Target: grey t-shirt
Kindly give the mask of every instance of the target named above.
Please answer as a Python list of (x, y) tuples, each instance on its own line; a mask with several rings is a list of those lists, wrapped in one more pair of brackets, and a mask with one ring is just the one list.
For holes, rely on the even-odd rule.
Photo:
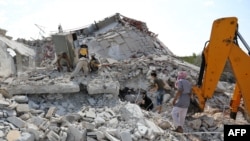
[(179, 81), (178, 79), (177, 87), (178, 85), (178, 90), (182, 91), (181, 92), (180, 98), (179, 96), (177, 103), (174, 106), (182, 108), (188, 108), (190, 103), (190, 98), (192, 86), (190, 82), (188, 80), (184, 79), (180, 79)]

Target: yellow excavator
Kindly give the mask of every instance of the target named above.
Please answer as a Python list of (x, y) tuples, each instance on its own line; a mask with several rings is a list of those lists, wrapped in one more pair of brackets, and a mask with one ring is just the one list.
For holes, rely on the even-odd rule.
[[(213, 23), (211, 32), (210, 39), (206, 44), (202, 52), (202, 63), (201, 63), (199, 75), (197, 83), (192, 89), (198, 100), (199, 110), (203, 111), (205, 106), (206, 100), (212, 97), (216, 88), (218, 82), (222, 73), (227, 62), (230, 64), (232, 72), (234, 75), (236, 81), (233, 95), (230, 104), (230, 117), (235, 120), (241, 100), (243, 100), (244, 109), (246, 118), (249, 122), (250, 112), (250, 56), (249, 58), (250, 51), (249, 46), (238, 31), (238, 21), (237, 17), (223, 17), (225, 18), (216, 19)], [(245, 51), (239, 47), (238, 40), (239, 38), (245, 47), (246, 47), (247, 51)]]

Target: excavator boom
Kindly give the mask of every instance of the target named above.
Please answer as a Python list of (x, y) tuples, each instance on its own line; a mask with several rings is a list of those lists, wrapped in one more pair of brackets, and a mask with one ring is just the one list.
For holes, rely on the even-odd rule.
[(249, 85), (250, 77), (250, 58), (239, 46), (237, 42), (238, 25), (238, 21), (236, 17), (228, 17), (224, 18), (221, 18), (214, 21), (213, 24), (209, 42), (206, 46), (203, 51), (203, 61), (200, 69), (200, 73), (197, 85), (193, 87), (193, 93), (197, 96), (199, 103), (199, 107), (203, 112), (205, 105), (206, 100), (212, 97), (216, 88), (218, 82), (226, 64), (226, 62), (229, 62), (236, 80), (235, 90), (230, 104), (231, 108), (231, 118), (235, 118), (237, 113), (241, 98), (243, 98), (245, 109), (246, 114), (250, 117), (250, 89)]

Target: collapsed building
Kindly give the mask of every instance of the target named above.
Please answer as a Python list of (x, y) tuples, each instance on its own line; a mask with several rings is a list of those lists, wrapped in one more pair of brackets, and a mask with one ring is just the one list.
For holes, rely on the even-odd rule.
[[(239, 112), (236, 120), (230, 119), (228, 114), (230, 97), (233, 91), (234, 84), (226, 82), (220, 81), (217, 86), (216, 93), (213, 98), (207, 101), (207, 107), (203, 113), (194, 113), (191, 106), (189, 112), (185, 126), (185, 133), (183, 134), (172, 132), (173, 126), (171, 116), (172, 105), (170, 104), (175, 90), (173, 87), (164, 96), (163, 112), (159, 115), (153, 111), (143, 111), (135, 102), (140, 99), (140, 91), (145, 90), (147, 91), (150, 86), (150, 81), (148, 77), (151, 71), (157, 71), (160, 77), (170, 84), (174, 83), (178, 71), (185, 70), (188, 72), (190, 82), (195, 83), (200, 68), (176, 58), (174, 54), (157, 38), (157, 34), (152, 32), (147, 28), (146, 23), (126, 17), (117, 13), (117, 14), (83, 28), (66, 31), (61, 31), (52, 35), (48, 40), (35, 42), (21, 40), (24, 44), (18, 43), (18, 49), (14, 46), (16, 42), (8, 39), (2, 35), (4, 45), (3, 49), (10, 47), (18, 53), (32, 57), (34, 48), (36, 52), (36, 56), (41, 55), (39, 59), (34, 59), (36, 67), (27, 67), (18, 73), (20, 75), (6, 75), (1, 77), (0, 118), (0, 139), (4, 140), (35, 141), (45, 140), (52, 141), (71, 141), (75, 140), (82, 141), (134, 141), (179, 140), (191, 140), (195, 141), (202, 140), (223, 140), (223, 126), (225, 123), (238, 124), (244, 124), (249, 123), (245, 120), (243, 112)], [(101, 67), (97, 74), (91, 74), (86, 78), (82, 77), (82, 72), (73, 80), (68, 79), (71, 72), (58, 72), (54, 63), (57, 55), (61, 52), (66, 52), (75, 66), (77, 60), (75, 55), (77, 48), (82, 44), (88, 44), (90, 53), (95, 53), (98, 59), (102, 62), (110, 65)], [(26, 45), (29, 44), (31, 50), (27, 51), (31, 54), (26, 54)], [(155, 96), (150, 98), (155, 102)], [(27, 59), (22, 61), (27, 63)]]
[(22, 72), (28, 69), (29, 68), (34, 68), (35, 66), (34, 62), (32, 61), (35, 55), (36, 54), (34, 49), (28, 47), (23, 44), (10, 40), (12, 39), (11, 37), (6, 35), (6, 33), (7, 31), (3, 29), (0, 29), (0, 42), (1, 46), (0, 51), (1, 62), (0, 69), (0, 77), (7, 77), (11, 75), (15, 76), (18, 72)]

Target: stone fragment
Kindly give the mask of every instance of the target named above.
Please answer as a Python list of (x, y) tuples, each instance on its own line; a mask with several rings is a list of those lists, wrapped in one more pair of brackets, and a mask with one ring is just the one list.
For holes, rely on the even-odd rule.
[(40, 126), (44, 123), (43, 122), (47, 121), (45, 119), (38, 116), (33, 116), (28, 120), (31, 124), (32, 123), (39, 127)]
[(200, 129), (201, 125), (201, 120), (199, 119), (194, 119), (196, 120), (188, 121), (187, 125), (188, 123), (188, 127), (189, 126), (196, 130)]
[(118, 141), (120, 140), (116, 138), (111, 135), (107, 132), (104, 133), (107, 138), (111, 141)]
[(145, 119), (146, 125), (148, 128), (152, 129), (153, 133), (160, 135), (164, 134), (164, 131), (158, 126), (153, 122), (149, 120)]
[(47, 118), (51, 118), (55, 113), (57, 109), (55, 108), (57, 107), (50, 107), (45, 117)]
[(9, 106), (11, 104), (7, 101), (5, 100), (1, 100), (0, 98), (0, 108)]
[(86, 128), (86, 129), (93, 130), (95, 129), (95, 124), (87, 122), (82, 122), (82, 126)]
[(88, 94), (111, 94), (118, 95), (119, 93), (120, 85), (118, 81), (114, 81), (111, 79), (95, 79), (91, 80), (88, 84), (87, 87)]
[(92, 118), (96, 118), (96, 114), (94, 110), (89, 110), (87, 111), (86, 112), (86, 117)]
[(19, 113), (29, 112), (30, 110), (29, 105), (27, 104), (18, 104), (16, 108), (16, 111)]
[(147, 133), (148, 128), (145, 126), (139, 123), (137, 123), (137, 127), (140, 134), (143, 136)]
[(27, 96), (15, 96), (13, 97), (16, 102), (21, 103), (27, 103), (29, 100)]
[(117, 118), (113, 118), (109, 120), (108, 123), (111, 127), (116, 127), (117, 126), (119, 121), (118, 120)]
[(141, 119), (143, 116), (143, 114), (140, 107), (139, 106), (135, 104), (127, 103), (127, 104), (120, 108), (120, 110), (122, 118), (126, 119), (124, 120), (129, 120), (134, 118), (135, 119)]
[(86, 135), (86, 130), (80, 130), (73, 126), (69, 126), (67, 133), (67, 140), (72, 141), (86, 141), (87, 136)]
[(20, 139), (21, 135), (20, 131), (16, 130), (10, 130), (7, 134), (6, 139), (9, 141), (16, 141), (19, 137)]
[(59, 141), (60, 140), (60, 136), (57, 134), (52, 130), (51, 129), (47, 135), (47, 139), (48, 137), (49, 141)]
[(0, 131), (0, 138), (4, 137), (5, 135), (3, 131), (1, 129)]
[(105, 134), (101, 131), (96, 131), (96, 135), (98, 140), (101, 140), (105, 138)]
[(25, 121), (24, 121), (18, 117), (12, 116), (14, 117), (8, 117), (7, 120), (8, 121), (15, 125), (16, 127), (21, 128), (25, 127), (25, 123), (26, 125)]
[(80, 90), (79, 85), (76, 83), (70, 82), (68, 83), (58, 83), (51, 85), (45, 85), (47, 86), (41, 85), (15, 85), (15, 87), (8, 87), (7, 92), (8, 90), (11, 95), (26, 94), (46, 94), (44, 93), (48, 94), (63, 93), (70, 93), (79, 92)]
[(6, 98), (11, 98), (13, 95), (6, 90), (4, 89), (0, 89), (0, 93)]
[(21, 137), (20, 137), (15, 141), (35, 141), (35, 138), (33, 134), (25, 132), (24, 131), (21, 135)]
[(121, 137), (121, 141), (132, 141), (132, 138), (130, 133), (126, 131), (123, 131), (120, 133)]

